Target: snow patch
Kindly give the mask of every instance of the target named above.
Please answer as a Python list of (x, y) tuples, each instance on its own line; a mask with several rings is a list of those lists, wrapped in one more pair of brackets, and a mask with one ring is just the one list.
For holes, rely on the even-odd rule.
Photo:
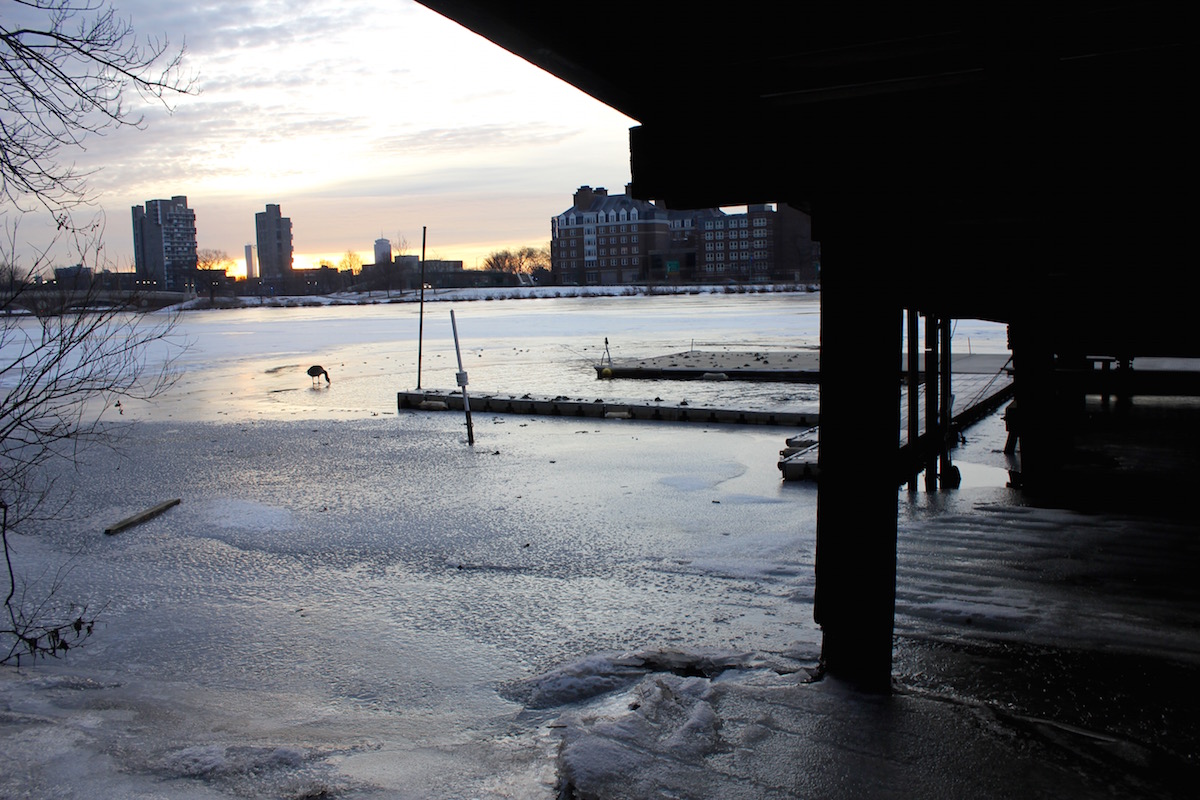
[(287, 509), (254, 502), (230, 498), (215, 500), (199, 511), (206, 523), (214, 527), (258, 531), (270, 531), (287, 530), (293, 527), (291, 511)]
[(187, 776), (198, 777), (227, 774), (248, 774), (276, 769), (296, 769), (304, 763), (306, 754), (294, 748), (282, 747), (226, 747), (219, 745), (205, 745), (182, 748), (167, 759), (167, 766), (173, 772)]
[(750, 672), (767, 670), (773, 674), (786, 674), (798, 671), (803, 665), (787, 657), (770, 657), (742, 652), (704, 652), (680, 650), (649, 650), (620, 654), (595, 654), (538, 676), (510, 684), (501, 692), (509, 699), (521, 702), (529, 708), (542, 709), (582, 703), (610, 693), (625, 690), (647, 675), (666, 674), (678, 677), (716, 680), (729, 671)]
[(594, 655), (533, 678), (510, 684), (503, 693), (507, 698), (521, 702), (528, 708), (541, 709), (563, 706), (583, 701), (627, 687), (647, 673), (643, 661), (635, 656)]
[(654, 796), (663, 784), (661, 772), (666, 765), (692, 764), (720, 748), (720, 720), (713, 705), (724, 689), (706, 678), (656, 673), (644, 678), (629, 692), (625, 709), (614, 714), (606, 708), (598, 714), (586, 711), (565, 717), (564, 745), (560, 753), (560, 774), (566, 785), (599, 792), (617, 776), (632, 783), (624, 786), (620, 796)]

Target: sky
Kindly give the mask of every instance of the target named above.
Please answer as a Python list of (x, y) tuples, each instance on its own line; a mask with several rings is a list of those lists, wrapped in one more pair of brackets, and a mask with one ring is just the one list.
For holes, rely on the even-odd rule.
[[(570, 207), (573, 191), (584, 184), (622, 191), (629, 179), (628, 129), (637, 123), (451, 21), (411, 1), (260, 0), (171, 4), (155, 0), (112, 0), (119, 15), (130, 19), (139, 36), (158, 36), (186, 46), (185, 73), (195, 77), (195, 93), (172, 97), (173, 111), (147, 104), (143, 129), (125, 128), (87, 139), (81, 152), (62, 154), (83, 169), (98, 169), (88, 183), (104, 216), (104, 256), (113, 270), (133, 270), (130, 208), (148, 200), (185, 195), (196, 214), (198, 247), (225, 251), (236, 263), (230, 274), (244, 274), (244, 246), (254, 243), (254, 214), (274, 202), (293, 223), (296, 268), (314, 266), (322, 257), (336, 264), (349, 249), (372, 264), (374, 240), (386, 237), (409, 254), (420, 255), (424, 228), (427, 258), (461, 260), (472, 269), (496, 249), (549, 243), (551, 217)], [(49, 235), (49, 219), (21, 221), (21, 241), (34, 242)]]

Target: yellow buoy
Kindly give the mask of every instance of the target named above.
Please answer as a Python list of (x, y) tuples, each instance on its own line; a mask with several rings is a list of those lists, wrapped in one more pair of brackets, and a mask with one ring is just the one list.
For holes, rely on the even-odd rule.
[(611, 368), (606, 367), (601, 370), (601, 376), (604, 378), (612, 378), (612, 372)]

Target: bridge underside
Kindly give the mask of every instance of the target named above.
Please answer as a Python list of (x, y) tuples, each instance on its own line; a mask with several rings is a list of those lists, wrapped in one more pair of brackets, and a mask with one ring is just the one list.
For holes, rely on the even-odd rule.
[(1021, 421), (1022, 470), (1029, 491), (1050, 487), (1069, 450), (1069, 416), (1078, 412), (1078, 393), (1061, 376), (1089, 356), (1200, 356), (1188, 316), (1199, 284), (1184, 242), (1185, 175), (1196, 128), (1188, 114), (1192, 57), (1182, 3), (1058, 2), (1019, 5), (943, 3), (880, 10), (849, 3), (778, 4), (716, 14), (653, 4), (630, 14), (595, 14), (577, 22), (564, 21), (561, 3), (422, 2), (639, 121), (630, 136), (633, 193), (680, 209), (781, 201), (812, 213), (814, 238), (822, 242), (822, 480), (819, 491), (816, 601), (828, 671), (883, 690), (889, 684), (896, 555), (895, 459), (899, 419), (895, 373), (903, 308), (932, 316), (992, 319), (1010, 324)]

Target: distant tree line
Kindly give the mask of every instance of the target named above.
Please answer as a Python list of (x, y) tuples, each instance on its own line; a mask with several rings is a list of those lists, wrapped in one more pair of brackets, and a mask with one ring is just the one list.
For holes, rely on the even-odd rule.
[(528, 246), (514, 250), (506, 249), (495, 251), (484, 259), (483, 264), (486, 269), (515, 274), (520, 273), (532, 274), (540, 270), (549, 270), (551, 265), (551, 253), (549, 245), (538, 247)]

